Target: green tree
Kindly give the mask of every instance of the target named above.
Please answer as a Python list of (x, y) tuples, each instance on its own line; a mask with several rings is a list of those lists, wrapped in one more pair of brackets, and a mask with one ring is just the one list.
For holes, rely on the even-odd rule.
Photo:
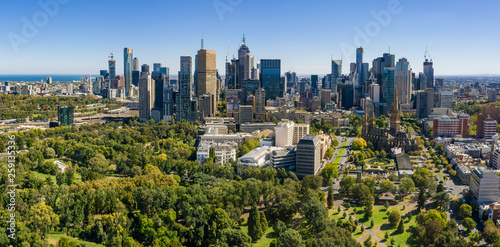
[(380, 192), (383, 193), (389, 192), (394, 193), (396, 192), (396, 187), (394, 183), (386, 179), (379, 184), (380, 188)]
[(449, 205), (451, 201), (451, 199), (448, 192), (444, 191), (443, 191), (434, 195), (433, 198), (437, 206), (441, 211), (445, 211), (448, 210)]
[(246, 247), (250, 247), (252, 239), (247, 234), (240, 230), (232, 228), (228, 228), (221, 231), (221, 245), (223, 246)]
[(260, 218), (261, 228), (264, 235), (266, 231), (267, 231), (269, 226), (268, 225), (267, 217), (266, 216), (264, 212), (260, 212)]
[(404, 225), (404, 221), (402, 220), (400, 220), (397, 231), (399, 233), (404, 233), (405, 229)]
[(366, 141), (362, 138), (359, 138), (355, 140), (352, 144), (353, 151), (354, 150), (362, 150), (367, 147), (367, 145)]
[(326, 225), (326, 220), (328, 216), (328, 211), (323, 202), (322, 202), (315, 196), (309, 199), (303, 198), (302, 202), (301, 213), (305, 220), (304, 226), (309, 229), (313, 233), (317, 233), (324, 229)]
[(53, 211), (52, 207), (48, 206), (43, 201), (42, 203), (38, 203), (33, 206), (29, 211), (29, 221), (33, 227), (33, 229), (41, 235), (41, 236), (45, 236), (49, 231), (54, 229), (55, 227), (59, 225), (59, 216), (55, 213)]
[(476, 223), (475, 222), (472, 218), (468, 217), (462, 220), (462, 224), (467, 230), (469, 232), (476, 227)]
[(292, 229), (288, 229), (279, 236), (278, 241), (278, 246), (283, 247), (304, 247), (304, 243), (302, 241), (302, 236), (296, 231)]
[(331, 163), (328, 163), (321, 171), (321, 176), (323, 176), (324, 180), (328, 182), (331, 182), (332, 179), (337, 178), (338, 178), (338, 166)]
[(333, 190), (333, 186), (329, 186), (328, 193), (327, 201), (327, 205), (329, 209), (332, 209), (334, 205), (334, 201)]
[(489, 220), (485, 222), (485, 225), (483, 233), (483, 237), (486, 242), (491, 245), (492, 244), (496, 244), (500, 242), (500, 231), (496, 226), (494, 222), (490, 220)]
[(379, 156), (380, 158), (384, 158), (388, 155), (387, 154), (385, 150), (381, 150), (383, 151), (380, 151)]
[(470, 205), (466, 204), (462, 204), (459, 208), (459, 216), (462, 220), (468, 217), (471, 217), (472, 215), (472, 207)]
[(349, 176), (344, 176), (340, 182), (340, 187), (342, 192), (348, 195), (352, 193), (351, 192), (353, 188), (355, 183), (355, 179), (353, 177)]
[(334, 152), (334, 148), (332, 147), (330, 147), (330, 149), (329, 147), (325, 153), (324, 157), (325, 159), (330, 158), (331, 158)]
[(401, 216), (399, 211), (397, 210), (393, 210), (389, 215), (389, 222), (391, 227), (396, 227), (400, 221), (401, 220)]
[(322, 184), (322, 177), (314, 175), (308, 175), (304, 177), (300, 184), (302, 185), (302, 191), (306, 191), (307, 189), (311, 189), (315, 191), (319, 190)]
[(259, 211), (257, 205), (254, 204), (251, 209), (250, 212), (248, 220), (248, 234), (252, 239), (254, 242), (258, 240), (262, 237), (263, 234), (262, 227), (260, 220), (260, 216)]

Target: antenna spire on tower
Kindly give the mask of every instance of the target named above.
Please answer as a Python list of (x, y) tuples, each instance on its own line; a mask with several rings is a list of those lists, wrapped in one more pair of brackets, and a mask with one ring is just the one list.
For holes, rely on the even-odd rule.
[(201, 48), (203, 51), (204, 47), (204, 42), (203, 33), (202, 31), (201, 44)]
[(246, 40), (244, 32), (243, 35), (243, 39), (242, 40), (243, 44), (246, 44)]

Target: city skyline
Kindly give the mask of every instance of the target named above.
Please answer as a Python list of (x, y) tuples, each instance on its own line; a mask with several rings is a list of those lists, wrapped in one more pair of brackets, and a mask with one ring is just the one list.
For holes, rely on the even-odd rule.
[[(293, 70), (299, 74), (330, 74), (331, 59), (337, 60), (342, 58), (344, 75), (348, 72), (350, 63), (356, 62), (355, 48), (364, 47), (364, 62), (371, 64), (372, 60), (387, 52), (395, 54), (396, 60), (404, 57), (408, 60), (413, 71), (417, 73), (423, 71), (424, 54), (427, 46), (433, 60), (436, 75), (455, 75), (500, 74), (497, 69), (500, 65), (496, 59), (500, 54), (495, 42), (500, 36), (497, 32), (490, 31), (500, 29), (500, 18), (494, 14), (495, 6), (500, 7), (500, 2), (488, 1), (471, 6), (465, 1), (457, 1), (452, 4), (427, 1), (390, 0), (376, 3), (365, 1), (358, 3), (336, 2), (307, 3), (296, 1), (277, 3), (215, 0), (192, 5), (182, 2), (157, 2), (147, 5), (130, 1), (120, 4), (115, 1), (100, 3), (93, 1), (82, 3), (71, 1), (56, 6), (33, 4), (29, 5), (10, 2), (6, 8), (12, 10), (0, 17), (3, 23), (11, 23), (3, 29), (0, 47), (3, 47), (5, 59), (0, 62), (0, 74), (98, 74), (99, 70), (107, 68), (108, 57), (112, 50), (117, 61), (116, 70), (121, 74), (124, 62), (119, 55), (124, 47), (131, 47), (141, 64), (163, 63), (174, 76), (179, 69), (179, 56), (194, 56), (201, 46), (200, 41), (203, 34), (206, 49), (217, 51), (217, 70), (224, 75), (224, 61), (238, 56), (237, 52), (244, 33), (249, 47), (257, 62), (261, 59), (282, 59), (282, 73)], [(33, 19), (37, 20), (36, 32), (28, 37), (22, 34), (27, 22), (33, 24)], [(134, 9), (134, 21), (127, 22), (120, 13), (129, 9)], [(168, 9), (178, 10), (164, 15), (159, 14)], [(338, 14), (332, 15), (332, 7), (339, 10)], [(356, 9), (357, 15), (352, 15), (350, 11), (341, 11)], [(80, 13), (92, 13), (88, 18)], [(167, 31), (160, 32), (162, 25)], [(265, 4), (266, 8), (258, 11)], [(43, 12), (47, 18), (43, 20)]]

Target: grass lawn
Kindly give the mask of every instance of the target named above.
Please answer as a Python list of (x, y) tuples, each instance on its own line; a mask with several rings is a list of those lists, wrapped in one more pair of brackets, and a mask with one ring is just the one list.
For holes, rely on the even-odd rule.
[(72, 237), (67, 236), (63, 234), (48, 234), (47, 236), (47, 240), (49, 243), (50, 244), (56, 245), (60, 238), (63, 237), (64, 237), (72, 241), (74, 241), (78, 244), (85, 244), (86, 247), (104, 247), (104, 245), (98, 244), (91, 242), (83, 241), (76, 239)]
[(343, 143), (340, 150), (339, 149), (338, 155), (343, 155), (343, 154), (345, 150), (346, 144), (347, 146), (347, 141), (343, 142)]
[[(252, 243), (252, 246), (259, 247), (268, 247), (273, 239), (276, 239), (274, 232), (271, 225), (269, 225), (268, 229), (262, 237), (262, 238), (257, 241), (256, 243)], [(247, 217), (240, 227), (242, 231), (248, 234), (248, 232)]]
[(439, 170), (439, 175), (442, 181), (447, 181), (447, 177), (443, 176), (442, 172), (440, 171)]
[[(407, 222), (407, 218), (403, 219), (404, 220), (405, 232), (403, 233), (398, 233), (396, 232), (397, 228), (393, 229), (395, 228), (389, 229), (388, 225), (381, 226), (381, 230), (376, 233), (376, 234), (379, 238), (384, 239), (385, 235), (385, 233), (388, 233), (389, 237), (389, 239), (394, 239), (395, 243), (394, 247), (395, 246), (408, 246), (412, 245), (413, 242), (411, 236), (412, 235), (411, 230), (412, 227), (416, 226), (416, 216), (413, 216), (410, 222)], [(387, 241), (386, 245), (390, 245), (390, 241)]]
[[(356, 213), (353, 215), (358, 219), (368, 227), (370, 226), (370, 221), (372, 220), (374, 221), (374, 225), (373, 229), (376, 229), (380, 227), (384, 224), (388, 222), (388, 215), (383, 206), (380, 206), (376, 205), (378, 206), (373, 206), (373, 215), (371, 219), (367, 221), (363, 220), (364, 214), (364, 207), (362, 206), (350, 207), (348, 211), (350, 214), (354, 213), (354, 209), (356, 209)], [(403, 206), (401, 206), (395, 205), (397, 206), (392, 206), (387, 210), (390, 212), (395, 210), (399, 210), (401, 214), (403, 214), (410, 209), (406, 207), (405, 211), (402, 210)]]
[(338, 165), (341, 159), (341, 156), (337, 156), (334, 161), (334, 163), (333, 161), (334, 165)]
[[(343, 216), (343, 212), (342, 210), (339, 214), (338, 212), (338, 208), (334, 207), (333, 209), (329, 210), (329, 220), (334, 220), (338, 222), (339, 220), (343, 220), (348, 219), (349, 216), (348, 215), (345, 219)], [(362, 232), (361, 231), (361, 225), (359, 225), (356, 229), (356, 231), (352, 234), (353, 238), (357, 240), (361, 238), (365, 235), (366, 235), (366, 231)]]
[[(44, 179), (49, 176), (51, 175), (49, 174), (47, 174), (41, 173), (37, 171), (33, 171), (35, 170), (31, 171), (39, 178)], [(50, 176), (54, 179), (55, 179), (55, 176)]]

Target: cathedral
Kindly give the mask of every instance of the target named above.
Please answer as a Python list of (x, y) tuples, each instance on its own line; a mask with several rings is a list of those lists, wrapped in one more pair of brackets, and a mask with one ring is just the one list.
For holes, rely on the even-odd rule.
[(362, 128), (362, 138), (366, 141), (372, 142), (375, 149), (382, 150), (389, 152), (394, 148), (401, 148), (405, 152), (413, 151), (418, 150), (418, 145), (416, 141), (408, 135), (405, 131), (401, 129), (400, 122), (400, 114), (398, 102), (398, 95), (397, 84), (395, 87), (394, 101), (392, 114), (390, 124), (390, 128), (377, 128), (375, 120), (374, 110), (372, 106), (371, 117), (371, 121), (369, 124), (368, 118), (368, 114), (365, 106), (365, 119), (364, 124)]

